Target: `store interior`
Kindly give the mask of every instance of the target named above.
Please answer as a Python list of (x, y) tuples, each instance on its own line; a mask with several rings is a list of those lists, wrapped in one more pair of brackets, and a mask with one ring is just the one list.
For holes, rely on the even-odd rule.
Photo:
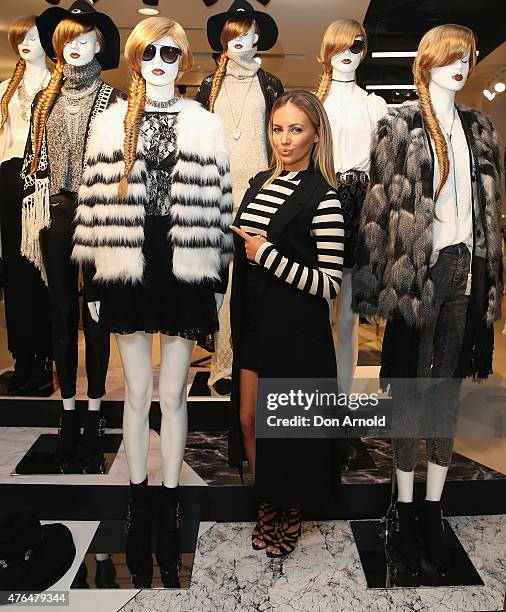
[[(229, 399), (207, 388), (211, 354), (196, 347), (187, 382), (188, 436), (180, 484), (182, 488), (182, 560), (179, 589), (163, 589), (156, 571), (151, 589), (134, 590), (124, 558), (124, 525), (128, 500), (128, 467), (121, 437), (124, 382), (120, 355), (113, 334), (103, 410), (106, 423), (104, 450), (108, 466), (104, 474), (53, 474), (44, 463), (55, 445), (61, 401), (56, 379), (54, 394), (43, 398), (0, 395), (0, 493), (3, 510), (33, 510), (43, 522), (62, 522), (71, 529), (77, 551), (73, 566), (51, 590), (70, 591), (71, 610), (217, 610), (405, 610), (458, 611), (503, 609), (506, 584), (506, 437), (458, 437), (443, 496), (445, 515), (451, 530), (456, 569), (451, 575), (419, 581), (395, 573), (386, 563), (384, 549), (385, 514), (391, 501), (392, 467), (390, 444), (386, 439), (367, 438), (357, 442), (357, 453), (342, 473), (340, 496), (318, 515), (305, 517), (303, 536), (295, 552), (283, 560), (268, 560), (251, 549), (250, 534), (255, 516), (253, 479), (246, 468), (242, 483), (238, 471), (228, 466), (227, 441)], [(490, 117), (499, 134), (503, 152), (506, 141), (506, 93), (494, 85), (506, 81), (506, 5), (500, 0), (484, 0), (478, 4), (470, 0), (357, 0), (352, 3), (341, 0), (272, 0), (265, 6), (254, 0), (257, 9), (269, 11), (280, 27), (277, 45), (262, 55), (262, 67), (281, 78), (286, 89), (315, 88), (320, 70), (316, 59), (325, 27), (339, 16), (362, 21), (369, 37), (369, 56), (358, 70), (359, 85), (384, 97), (392, 109), (415, 97), (410, 57), (383, 57), (415, 50), (422, 34), (435, 25), (454, 22), (467, 25), (477, 33), (479, 62), (456, 102), (480, 110)], [(228, 8), (230, 0), (219, 0), (211, 6), (201, 0), (160, 0), (158, 10), (184, 25), (198, 66), (178, 79), (180, 95), (193, 98), (202, 79), (214, 70), (214, 59), (206, 38), (206, 22), (210, 15)], [(0, 82), (10, 76), (15, 60), (5, 35), (13, 19), (22, 14), (39, 13), (49, 6), (44, 0), (9, 0), (0, 7)], [(384, 327), (361, 319), (359, 330), (359, 355), (355, 379), (375, 379), (379, 373)], [(149, 484), (154, 488), (161, 485), (160, 416), (157, 381), (161, 350), (155, 338), (153, 356), (155, 383), (150, 417)], [(138, 9), (154, 3), (137, 0), (100, 0), (96, 8), (111, 16), (120, 29), (122, 45), (141, 16)], [(506, 380), (506, 300), (502, 319), (496, 322), (492, 381)], [(7, 333), (2, 301), (0, 305), (0, 376), (4, 382), (14, 363), (7, 347)], [(80, 329), (77, 409), (85, 410), (84, 337)], [(104, 73), (105, 81), (126, 91), (129, 71), (123, 59), (118, 69)], [(426, 468), (424, 446), (420, 443), (414, 495), (420, 496)], [(99, 583), (97, 565), (106, 556), (113, 561), (116, 576)], [(334, 311), (332, 332), (337, 339)]]

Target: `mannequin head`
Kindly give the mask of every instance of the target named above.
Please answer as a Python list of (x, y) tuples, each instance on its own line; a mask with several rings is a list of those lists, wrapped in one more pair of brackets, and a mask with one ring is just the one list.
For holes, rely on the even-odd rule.
[(11, 25), (8, 34), (9, 42), (13, 50), (19, 57), (9, 83), (0, 103), (0, 112), (1, 116), (0, 133), (2, 132), (8, 117), (8, 105), (12, 96), (17, 89), (23, 78), (27, 63), (32, 62), (36, 62), (45, 56), (45, 54), (40, 43), (38, 31), (35, 23), (36, 15), (28, 15), (16, 19)]
[(414, 81), (416, 85), (425, 126), (433, 140), (440, 170), (440, 181), (433, 198), (436, 200), (448, 177), (449, 166), (447, 144), (436, 116), (430, 95), (429, 85), (432, 81), (436, 86), (449, 92), (457, 92), (463, 87), (468, 77), (476, 64), (476, 43), (474, 33), (469, 29), (463, 26), (452, 24), (447, 24), (430, 29), (421, 39), (413, 66)]
[(185, 31), (180, 24), (169, 18), (163, 17), (152, 17), (139, 22), (130, 34), (125, 47), (125, 58), (132, 71), (128, 100), (128, 109), (125, 118), (125, 129), (124, 152), (125, 166), (123, 178), (120, 183), (120, 196), (126, 195), (128, 186), (128, 175), (135, 159), (139, 129), (142, 114), (145, 108), (146, 96), (146, 81), (155, 86), (162, 87), (175, 82), (179, 71), (191, 70), (193, 63), (193, 57)]
[[(105, 45), (103, 37), (100, 31), (92, 26), (88, 26), (67, 17), (58, 24), (53, 34), (52, 39), (56, 60), (55, 68), (48, 84), (39, 97), (33, 111), (33, 130), (34, 136), (33, 140), (34, 158), (30, 170), (31, 174), (36, 171), (47, 117), (56, 99), (60, 93), (63, 82), (63, 70), (66, 63), (76, 66), (88, 65)], [(73, 58), (72, 55), (80, 56)], [(72, 63), (67, 61), (67, 57)]]
[(266, 184), (270, 183), (281, 174), (283, 170), (295, 165), (310, 153), (310, 162), (329, 184), (336, 187), (336, 178), (334, 170), (332, 135), (327, 115), (320, 100), (311, 92), (303, 90), (299, 90), (286, 93), (279, 97), (275, 103), (269, 121), (269, 140), (273, 151), (272, 155), (271, 166), (273, 173)]
[(250, 51), (256, 47), (260, 34), (260, 28), (258, 24), (254, 19), (245, 17), (234, 17), (227, 21), (223, 27), (220, 38), (222, 50), (212, 81), (209, 102), (209, 111), (213, 112), (216, 99), (219, 93), (229, 60), (228, 51), (233, 52)]
[(324, 100), (328, 93), (332, 80), (332, 74), (334, 69), (353, 75), (367, 53), (367, 37), (363, 26), (358, 22), (352, 19), (339, 19), (329, 25), (323, 36), (322, 44), (318, 61), (324, 66), (316, 94), (320, 100)]

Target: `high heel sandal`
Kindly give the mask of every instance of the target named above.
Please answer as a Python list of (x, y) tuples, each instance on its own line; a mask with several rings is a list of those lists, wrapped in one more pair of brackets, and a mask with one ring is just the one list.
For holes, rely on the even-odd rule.
[(277, 559), (284, 557), (291, 553), (294, 549), (302, 532), (302, 513), (300, 509), (287, 508), (277, 530), (277, 536), (274, 542), (271, 546), (280, 552), (275, 553), (271, 550), (266, 550), (267, 557)]
[[(260, 502), (258, 510), (258, 519), (252, 534), (252, 548), (255, 550), (265, 550), (269, 545), (273, 545), (275, 541), (273, 537), (276, 531), (279, 509), (277, 506), (264, 502)], [(256, 544), (254, 540), (260, 540), (263, 545)]]

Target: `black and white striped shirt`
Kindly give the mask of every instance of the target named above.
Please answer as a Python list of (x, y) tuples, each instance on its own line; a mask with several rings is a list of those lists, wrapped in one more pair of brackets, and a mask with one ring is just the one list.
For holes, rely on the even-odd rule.
[[(255, 259), (256, 263), (270, 270), (275, 276), (305, 292), (328, 299), (336, 298), (342, 278), (344, 241), (344, 223), (340, 204), (335, 191), (331, 189), (325, 195), (319, 205), (311, 225), (311, 235), (316, 238), (318, 268), (305, 266), (285, 257), (269, 242), (264, 243), (257, 252)], [(250, 235), (267, 236), (267, 228), (272, 217), (299, 185), (303, 174), (302, 172), (284, 172), (269, 185), (261, 190), (242, 212), (240, 219), (240, 228)]]

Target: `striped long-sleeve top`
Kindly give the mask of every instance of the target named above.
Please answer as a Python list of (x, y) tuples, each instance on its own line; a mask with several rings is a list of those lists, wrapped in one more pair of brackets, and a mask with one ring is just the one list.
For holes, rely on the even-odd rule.
[[(280, 279), (307, 293), (328, 299), (336, 298), (342, 278), (344, 241), (344, 223), (340, 204), (335, 191), (330, 189), (322, 199), (312, 220), (310, 234), (316, 238), (318, 264), (317, 268), (304, 265), (289, 259), (277, 250), (273, 244), (267, 241), (258, 249), (255, 259), (256, 263), (263, 266)], [(303, 172), (283, 172), (281, 176), (260, 191), (241, 213), (240, 222), (241, 229), (250, 235), (267, 236), (267, 228), (271, 218), (290, 196), (300, 183)]]

